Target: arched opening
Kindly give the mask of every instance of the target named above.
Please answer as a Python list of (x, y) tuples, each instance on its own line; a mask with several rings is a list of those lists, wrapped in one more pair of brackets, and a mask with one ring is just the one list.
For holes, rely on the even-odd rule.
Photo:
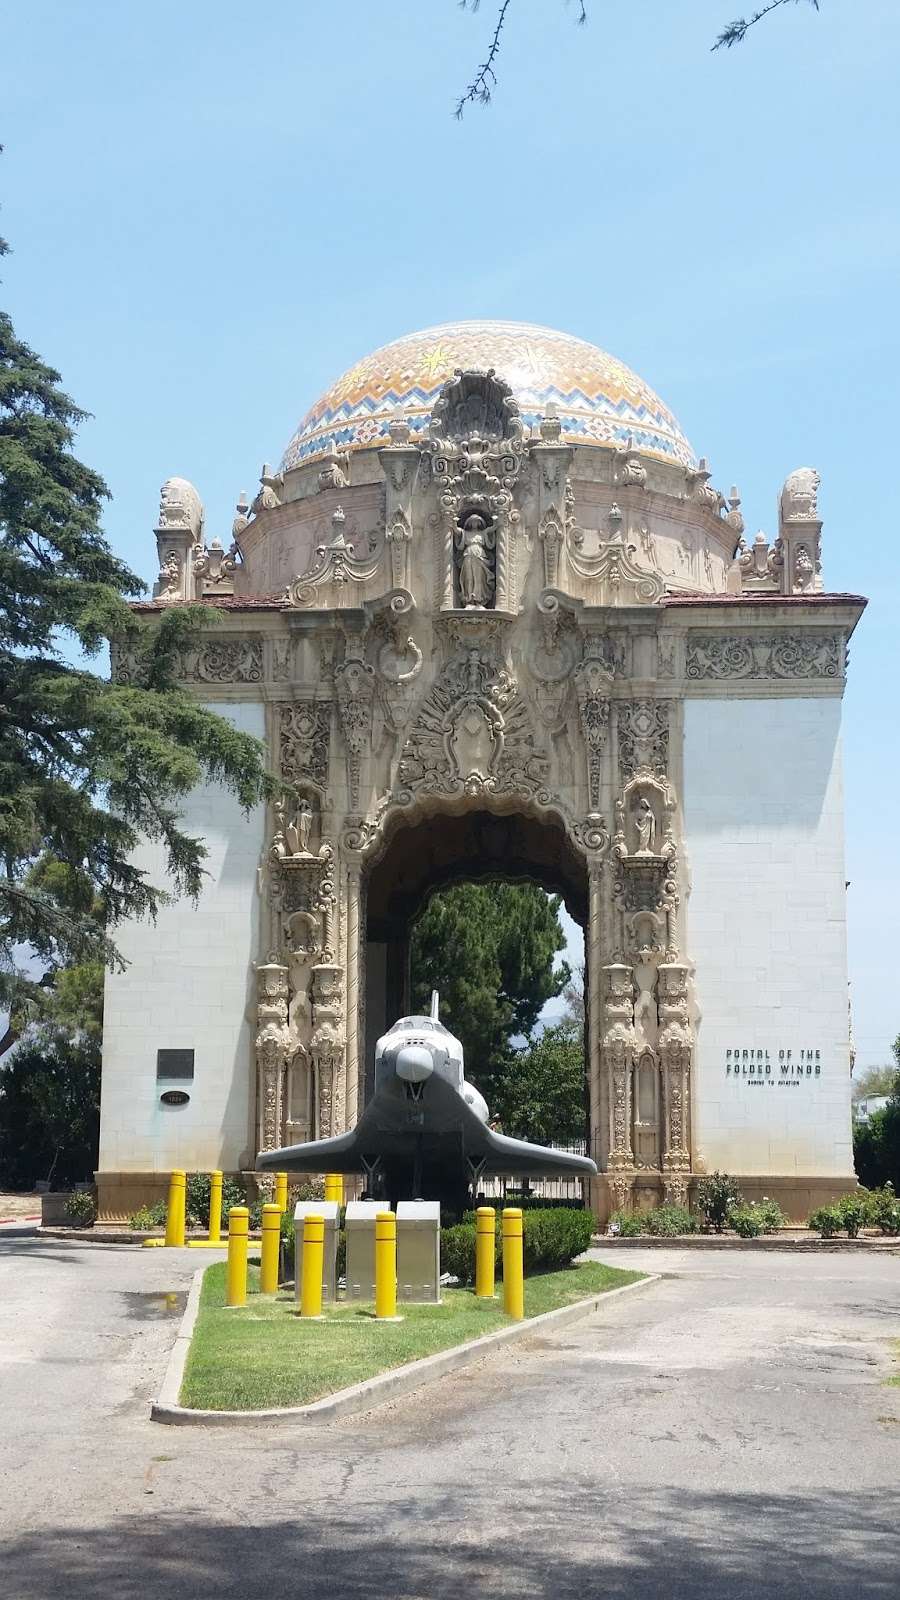
[[(375, 1042), (396, 1019), (412, 1011), (410, 988), (410, 943), (413, 926), (432, 896), (454, 884), (493, 882), (534, 885), (560, 896), (572, 921), (584, 931), (588, 910), (588, 879), (584, 859), (572, 844), (561, 819), (524, 812), (504, 813), (481, 807), (463, 810), (435, 810), (400, 816), (388, 830), (385, 847), (362, 881), (365, 912), (365, 1020), (360, 1043), (365, 1063), (363, 1100), (372, 1097)], [(589, 1097), (585, 1081), (582, 1132), (586, 1151), (591, 1149), (588, 1115)], [(580, 1184), (570, 1179), (567, 1188), (580, 1192)]]

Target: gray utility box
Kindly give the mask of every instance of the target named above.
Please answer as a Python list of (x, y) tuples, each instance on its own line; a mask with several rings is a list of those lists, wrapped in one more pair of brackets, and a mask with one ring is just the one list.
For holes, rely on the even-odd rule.
[(356, 1200), (348, 1203), (345, 1217), (346, 1239), (346, 1300), (369, 1302), (375, 1299), (375, 1224), (377, 1215), (391, 1209), (386, 1202)]
[(438, 1201), (398, 1201), (397, 1217), (398, 1300), (407, 1303), (440, 1303), (440, 1205)]
[(323, 1302), (333, 1302), (336, 1298), (336, 1271), (339, 1207), (336, 1201), (309, 1200), (296, 1203), (294, 1211), (295, 1258), (295, 1296), (298, 1308), (301, 1300), (303, 1243), (305, 1217), (319, 1215), (325, 1218), (322, 1290)]

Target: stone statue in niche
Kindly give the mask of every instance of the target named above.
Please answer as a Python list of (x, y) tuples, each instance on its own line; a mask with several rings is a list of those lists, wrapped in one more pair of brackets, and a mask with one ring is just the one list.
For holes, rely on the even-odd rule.
[(293, 818), (286, 826), (284, 831), (286, 844), (290, 855), (309, 854), (309, 841), (313, 818), (313, 812), (307, 800), (301, 798)]
[(654, 847), (656, 831), (656, 821), (652, 807), (645, 795), (639, 800), (634, 817), (638, 842), (637, 855), (653, 855)]
[(461, 604), (465, 608), (486, 609), (493, 604), (495, 589), (495, 565), (496, 531), (478, 512), (466, 514), (455, 535), (455, 545), (458, 557), (458, 579)]

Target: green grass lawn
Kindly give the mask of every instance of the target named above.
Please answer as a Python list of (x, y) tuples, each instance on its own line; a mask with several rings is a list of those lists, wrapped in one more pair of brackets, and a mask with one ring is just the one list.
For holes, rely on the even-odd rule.
[[(252, 1293), (245, 1309), (225, 1308), (225, 1262), (208, 1267), (180, 1396), (182, 1406), (218, 1410), (244, 1410), (303, 1404), (389, 1369), (477, 1337), (510, 1324), (502, 1309), (502, 1297), (492, 1302), (479, 1301), (468, 1289), (445, 1289), (441, 1306), (400, 1306), (404, 1321), (378, 1325), (370, 1306), (340, 1305), (327, 1312), (324, 1322), (303, 1321), (295, 1314), (292, 1288), (268, 1299)], [(639, 1279), (642, 1273), (611, 1268), (592, 1261), (526, 1280), (525, 1306), (527, 1318)], [(256, 1290), (259, 1270), (250, 1267), (250, 1288)]]

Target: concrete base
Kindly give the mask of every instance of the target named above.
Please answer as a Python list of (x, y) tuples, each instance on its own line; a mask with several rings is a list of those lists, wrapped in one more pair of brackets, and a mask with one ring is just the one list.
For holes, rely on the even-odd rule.
[[(843, 1194), (854, 1191), (859, 1185), (856, 1176), (836, 1177), (770, 1175), (766, 1176), (733, 1174), (747, 1202), (757, 1202), (765, 1197), (777, 1201), (789, 1222), (803, 1225), (812, 1210), (834, 1202)], [(634, 1175), (633, 1210), (647, 1211), (664, 1202), (663, 1174), (637, 1170)], [(590, 1180), (590, 1205), (602, 1228), (617, 1207), (607, 1174), (602, 1173)], [(689, 1187), (692, 1210), (695, 1205), (694, 1196), (701, 1174), (692, 1174)]]

